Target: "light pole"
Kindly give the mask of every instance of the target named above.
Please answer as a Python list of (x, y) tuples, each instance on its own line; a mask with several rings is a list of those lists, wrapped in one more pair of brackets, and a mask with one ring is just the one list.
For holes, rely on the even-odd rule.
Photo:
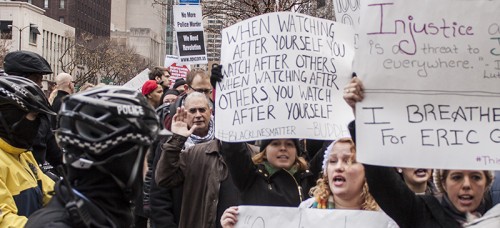
[(30, 28), (36, 29), (35, 33), (36, 32), (37, 34), (41, 34), (40, 33), (38, 30), (38, 26), (34, 24), (30, 24), (30, 25), (20, 28), (16, 26), (12, 25), (8, 25), (8, 28), (12, 30), (12, 28), (16, 28), (19, 32), (19, 50), (21, 50), (22, 46), (21, 47), (22, 42), (21, 44), (22, 32), (23, 30), (29, 27)]

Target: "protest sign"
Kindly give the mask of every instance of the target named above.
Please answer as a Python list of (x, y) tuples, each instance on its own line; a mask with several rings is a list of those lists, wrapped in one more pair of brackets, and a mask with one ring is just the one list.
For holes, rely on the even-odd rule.
[(500, 77), (500, 15), (497, 11), (500, 7), (500, 2), (483, 0), (474, 1), (456, 0), (434, 1), (430, 0), (414, 1), (410, 0), (388, 1), (370, 1), (361, 1), (360, 47), (357, 51), (355, 61), (362, 64), (355, 70), (362, 79), (366, 89), (365, 100), (356, 106), (356, 116), (358, 159), (365, 163), (390, 166), (455, 169), (500, 169)]
[(148, 68), (145, 69), (122, 86), (133, 89), (141, 90), (142, 87), (145, 82), (150, 79), (149, 78), (148, 75), (150, 71)]
[(178, 65), (175, 63), (169, 67), (169, 68), (171, 76), (170, 79), (172, 81), (172, 85), (174, 84), (177, 79), (186, 79), (186, 77), (189, 72), (189, 70), (187, 66), (185, 65)]
[(203, 64), (208, 62), (207, 59), (204, 38), (202, 14), (201, 5), (173, 5), (174, 19), (174, 25), (177, 37), (177, 41), (179, 53), (179, 59), (180, 63), (192, 63)]
[(333, 139), (338, 136), (348, 134), (346, 126), (353, 117), (352, 111), (342, 98), (343, 87), (350, 80), (352, 63), (354, 56), (352, 28), (342, 24), (297, 13), (282, 12), (266, 14), (246, 20), (222, 30), (222, 38), (221, 59), (223, 79), (216, 87), (216, 137), (225, 141), (243, 141), (273, 138), (296, 138)]
[(323, 228), (336, 227), (355, 228), (362, 227), (379, 228), (398, 227), (387, 215), (382, 212), (355, 210), (343, 210), (339, 209), (333, 210), (286, 207), (249, 206), (239, 206), (238, 213), (238, 221), (235, 228), (261, 228), (270, 227), (277, 228), (306, 227)]
[(335, 14), (337, 22), (344, 23), (342, 24), (350, 25), (356, 30), (359, 25), (360, 19), (359, 13), (360, 9), (360, 0), (333, 0)]
[(360, 20), (360, 0), (333, 0), (335, 14), (337, 22), (352, 26), (355, 32), (354, 37), (354, 45), (356, 49), (358, 48), (359, 36), (357, 33), (357, 30), (359, 26)]

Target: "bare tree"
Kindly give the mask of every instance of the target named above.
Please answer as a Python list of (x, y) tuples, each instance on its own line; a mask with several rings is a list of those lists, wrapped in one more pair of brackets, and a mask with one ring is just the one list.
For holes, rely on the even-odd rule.
[(4, 58), (9, 51), (12, 44), (12, 40), (6, 38), (11, 37), (7, 34), (1, 34), (0, 37), (0, 68), (3, 68), (3, 64)]
[[(206, 0), (202, 2), (203, 12), (203, 16), (211, 18), (224, 18), (224, 27), (226, 27), (243, 20), (253, 17), (272, 12), (291, 11), (305, 13), (310, 9), (315, 0)], [(173, 1), (159, 0), (151, 0), (153, 5), (154, 4), (166, 5), (167, 7), (171, 6)]]
[(140, 72), (151, 65), (150, 61), (142, 58), (134, 49), (120, 45), (116, 42), (102, 37), (96, 37), (83, 33), (78, 39), (72, 38), (70, 43), (68, 44), (64, 53), (59, 60), (64, 71), (76, 76), (75, 82), (77, 86), (82, 85), (86, 82), (97, 84), (104, 80), (116, 84), (123, 84)]

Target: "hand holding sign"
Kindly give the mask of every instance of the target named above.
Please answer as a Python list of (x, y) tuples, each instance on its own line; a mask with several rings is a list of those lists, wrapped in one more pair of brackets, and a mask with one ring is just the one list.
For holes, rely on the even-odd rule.
[(345, 86), (344, 91), (344, 95), (343, 97), (346, 102), (353, 110), (353, 111), (355, 115), (355, 106), (357, 102), (361, 102), (363, 100), (364, 96), (364, 87), (361, 81), (358, 77), (353, 77), (348, 85)]

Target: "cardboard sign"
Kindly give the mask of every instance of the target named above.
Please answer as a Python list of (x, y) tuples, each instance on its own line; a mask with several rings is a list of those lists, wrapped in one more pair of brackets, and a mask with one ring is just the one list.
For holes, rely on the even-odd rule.
[(376, 228), (393, 228), (397, 227), (394, 221), (390, 219), (387, 215), (382, 212), (354, 210), (347, 210), (333, 209), (335, 210), (283, 207), (249, 206), (239, 206), (238, 211), (238, 221), (235, 228), (264, 228), (268, 227), (277, 228), (303, 227), (326, 228), (334, 227), (353, 228), (365, 227)]
[(205, 45), (204, 38), (202, 14), (201, 5), (173, 5), (174, 19), (174, 25), (177, 37), (180, 63), (184, 63), (203, 64), (208, 62)]
[(410, 0), (380, 1), (362, 1), (361, 11), (360, 36), (360, 47), (357, 51), (355, 61), (362, 64), (355, 70), (363, 81), (366, 88), (365, 100), (356, 107), (356, 116), (358, 159), (365, 163), (388, 166), (457, 169), (494, 170), (500, 168), (500, 16), (498, 12), (500, 1), (479, 0), (475, 1), (459, 0), (448, 0), (436, 1), (428, 0), (414, 1)]
[(351, 69), (354, 53), (352, 28), (342, 24), (297, 13), (281, 12), (262, 15), (238, 23), (222, 31), (221, 64), (224, 78), (216, 87), (216, 137), (225, 141), (244, 141), (274, 138), (306, 138), (331, 140), (338, 136), (348, 134), (347, 123), (353, 119), (352, 111), (343, 99), (343, 88), (351, 78)]

